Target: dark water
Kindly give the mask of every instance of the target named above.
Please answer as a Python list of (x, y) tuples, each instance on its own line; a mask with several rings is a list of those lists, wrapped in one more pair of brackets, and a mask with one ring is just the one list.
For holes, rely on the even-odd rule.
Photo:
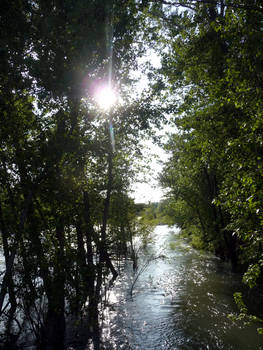
[[(259, 324), (245, 327), (241, 324), (235, 324), (226, 316), (230, 313), (237, 314), (237, 309), (233, 300), (233, 293), (240, 290), (240, 276), (232, 273), (227, 265), (211, 255), (198, 252), (189, 247), (183, 240), (178, 238), (176, 229), (172, 230), (166, 226), (157, 226), (154, 232), (154, 242), (148, 247), (148, 253), (144, 255), (144, 261), (153, 254), (157, 255), (162, 254), (167, 258), (152, 261), (140, 276), (134, 288), (133, 298), (128, 294), (134, 277), (130, 262), (125, 263), (123, 277), (119, 279), (110, 295), (108, 312), (105, 316), (104, 329), (104, 336), (108, 344), (108, 349), (157, 350), (161, 349), (182, 350), (227, 349), (244, 350), (258, 350), (263, 349), (263, 336), (258, 336), (256, 330)], [(140, 266), (144, 265), (142, 260)]]

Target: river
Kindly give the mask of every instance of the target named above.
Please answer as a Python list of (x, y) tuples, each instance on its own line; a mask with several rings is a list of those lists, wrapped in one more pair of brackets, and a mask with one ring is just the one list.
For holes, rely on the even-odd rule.
[(154, 241), (149, 246), (146, 253), (142, 255), (142, 260), (154, 255), (165, 255), (165, 258), (160, 258), (149, 263), (145, 271), (141, 273), (135, 285), (132, 299), (129, 292), (134, 276), (130, 261), (125, 263), (122, 274), (109, 295), (109, 306), (105, 314), (104, 329), (104, 337), (107, 349), (144, 350), (216, 350), (221, 349), (228, 350), (258, 350), (263, 349), (263, 336), (257, 335), (256, 329), (261, 325), (255, 324), (246, 327), (241, 324), (235, 323), (228, 318), (228, 314), (238, 312), (233, 299), (233, 293), (242, 287), (240, 282), (241, 276), (231, 272), (230, 266), (210, 254), (199, 252), (193, 249), (179, 236), (176, 228), (172, 229), (167, 226), (157, 226), (154, 231), (153, 236)]

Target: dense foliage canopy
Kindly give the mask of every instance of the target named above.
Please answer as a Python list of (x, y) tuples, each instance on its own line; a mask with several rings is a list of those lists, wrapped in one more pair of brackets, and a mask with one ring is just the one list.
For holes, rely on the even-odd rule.
[[(1, 4), (0, 27), (0, 228), (5, 267), (1, 277), (0, 303), (1, 343), (4, 348), (13, 349), (31, 341), (40, 349), (62, 349), (73, 341), (92, 342), (95, 350), (100, 349), (100, 314), (103, 294), (118, 274), (115, 263), (129, 251), (135, 260), (133, 237), (139, 231), (145, 239), (149, 231), (145, 220), (137, 220), (138, 209), (127, 193), (136, 175), (136, 162), (140, 156), (140, 137), (153, 126), (159, 126), (163, 117), (168, 115), (177, 132), (171, 136), (165, 148), (171, 153), (159, 181), (170, 191), (166, 203), (144, 207), (144, 214), (153, 224), (160, 216), (175, 223), (191, 236), (196, 246), (212, 250), (223, 259), (229, 259), (234, 269), (243, 268), (245, 282), (251, 288), (256, 286), (262, 277), (263, 213), (262, 175), (263, 139), (263, 85), (263, 9), (261, 1), (211, 0), (180, 1), (92, 0), (28, 0), (12, 1), (3, 0)], [(129, 87), (132, 80), (130, 71), (137, 68), (137, 57), (154, 46), (162, 59), (162, 67), (148, 72), (152, 83), (152, 94), (143, 94), (137, 100)], [(121, 103), (107, 111), (100, 109), (94, 99), (94, 89), (104, 84), (112, 85), (121, 94)], [(238, 293), (235, 299), (242, 310), (247, 309)], [(86, 326), (85, 336), (79, 337), (80, 324)]]
[(263, 51), (263, 9), (260, 1), (229, 1), (186, 1), (184, 7), (178, 8), (170, 6), (162, 15), (166, 30), (160, 45), (166, 48), (162, 52), (162, 67), (159, 73), (169, 90), (168, 94), (174, 109), (174, 122), (179, 131), (171, 136), (166, 148), (171, 155), (161, 176), (161, 182), (169, 191), (169, 212), (175, 223), (191, 236), (195, 246), (210, 249), (223, 259), (230, 259), (233, 269), (241, 269), (246, 272), (243, 279), (249, 287), (253, 287), (259, 282), (263, 266), (263, 226), (262, 187), (263, 123), (262, 107)]
[(90, 337), (96, 350), (100, 348), (100, 332), (99, 321), (103, 290), (108, 286), (110, 278), (116, 278), (118, 272), (111, 260), (126, 254), (129, 244), (132, 248), (132, 236), (139, 230), (135, 224), (136, 212), (133, 201), (127, 196), (135, 171), (134, 160), (138, 158), (140, 135), (149, 128), (149, 118), (155, 115), (150, 98), (134, 99), (126, 87), (120, 106), (105, 112), (94, 102), (94, 91), (98, 86), (111, 85), (121, 93), (129, 78), (129, 71), (136, 66), (135, 57), (143, 53), (139, 45), (135, 46), (141, 26), (136, 1), (106, 1), (108, 2), (75, 0), (57, 1), (23, 1), (5, 1), (1, 2), (0, 103), (0, 227), (6, 268), (3, 274), (0, 294), (1, 344), (8, 349), (32, 340), (39, 349), (63, 349), (66, 335), (69, 343), (74, 340), (72, 329), (78, 334), (78, 326), (84, 315), (88, 331), (80, 341), (85, 342)]

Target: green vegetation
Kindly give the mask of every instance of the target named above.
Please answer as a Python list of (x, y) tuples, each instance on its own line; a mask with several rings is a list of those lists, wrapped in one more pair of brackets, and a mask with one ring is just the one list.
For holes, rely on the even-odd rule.
[[(118, 274), (116, 264), (131, 248), (133, 235), (143, 233), (138, 225), (133, 201), (128, 197), (130, 186), (136, 174), (134, 162), (140, 158), (140, 141), (144, 134), (150, 132), (149, 123), (158, 124), (162, 118), (155, 119), (157, 107), (152, 105), (151, 96), (145, 95), (136, 100), (129, 85), (129, 71), (137, 66), (134, 57), (139, 57), (145, 48), (132, 45), (141, 32), (142, 21), (136, 1), (128, 1), (124, 7), (122, 1), (114, 0), (105, 2), (80, 0), (50, 1), (46, 0), (5, 1), (1, 2), (0, 98), (0, 227), (5, 266), (1, 281), (0, 298), (1, 348), (13, 349), (22, 342), (27, 341), (27, 333), (32, 334), (37, 349), (63, 349), (69, 321), (73, 319), (78, 335), (78, 325), (85, 324), (87, 341), (91, 339), (96, 350), (100, 349), (100, 315), (104, 306), (102, 295)], [(122, 98), (120, 107), (113, 106), (110, 111), (104, 111), (94, 102), (94, 89), (98, 86), (109, 82), (118, 87)]]
[(173, 110), (173, 122), (178, 131), (170, 137), (169, 141), (165, 146), (170, 156), (160, 177), (161, 184), (169, 191), (169, 208), (168, 213), (173, 220), (184, 232), (190, 236), (195, 246), (212, 250), (220, 258), (231, 261), (234, 270), (247, 271), (243, 279), (249, 288), (254, 288), (262, 279), (263, 231), (262, 163), (263, 159), (262, 137), (263, 123), (262, 106), (263, 84), (263, 41), (262, 31), (263, 10), (261, 1), (229, 1), (195, 1), (177, 2), (185, 8), (175, 8), (156, 9), (166, 28), (165, 35), (160, 35), (162, 66), (157, 73), (161, 82), (152, 84), (160, 95), (160, 89)]
[[(211, 250), (223, 259), (230, 260), (234, 269), (244, 271), (244, 281), (252, 290), (262, 283), (263, 221), (263, 10), (260, 0), (181, 1), (93, 0), (25, 0), (21, 1), (3, 0), (1, 4), (0, 91), (0, 220), (1, 242), (5, 263), (0, 289), (1, 343), (5, 349), (13, 349), (26, 338), (26, 329), (34, 338), (37, 349), (63, 349), (70, 314), (76, 325), (85, 322), (88, 338), (92, 340), (95, 350), (100, 350), (100, 314), (104, 307), (102, 295), (118, 274), (116, 263), (130, 252), (135, 264), (134, 236), (140, 235), (146, 244), (151, 226), (159, 224), (177, 224), (191, 239), (194, 246)], [(178, 128), (165, 146), (170, 155), (159, 180), (169, 192), (165, 201), (142, 206), (135, 205), (128, 194), (137, 173), (137, 164), (141, 158), (140, 141), (144, 136), (153, 134), (151, 127), (159, 128), (168, 115), (172, 126)], [(161, 68), (146, 71), (152, 81), (151, 92), (145, 91), (138, 99), (134, 94), (130, 72), (137, 67), (137, 60), (149, 48), (155, 47), (161, 58)], [(119, 88), (122, 103), (105, 112), (94, 102), (94, 86), (109, 82)], [(238, 293), (236, 299), (242, 313), (246, 308)]]
[(170, 216), (168, 214), (167, 216), (166, 207), (166, 201), (161, 201), (159, 202), (145, 204), (141, 210), (138, 214), (140, 221), (146, 224), (153, 226), (153, 227), (157, 225), (168, 225), (172, 224), (172, 220)]

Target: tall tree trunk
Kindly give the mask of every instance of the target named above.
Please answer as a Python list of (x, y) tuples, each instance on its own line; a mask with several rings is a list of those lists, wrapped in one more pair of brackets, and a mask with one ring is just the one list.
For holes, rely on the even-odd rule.
[(77, 242), (78, 249), (77, 252), (77, 261), (75, 281), (76, 298), (75, 305), (75, 310), (76, 316), (78, 316), (80, 312), (82, 306), (85, 302), (88, 295), (88, 292), (82, 287), (86, 286), (86, 282), (89, 286), (90, 282), (89, 281), (88, 271), (88, 267), (86, 259), (86, 254), (85, 247), (83, 230), (81, 221), (79, 218), (76, 224)]
[[(5, 296), (7, 292), (7, 287), (9, 292), (14, 293), (13, 289), (14, 287), (12, 276), (12, 272), (14, 264), (15, 258), (20, 240), (21, 242), (22, 233), (28, 213), (29, 207), (31, 203), (32, 199), (32, 191), (29, 192), (25, 199), (24, 204), (23, 210), (20, 216), (19, 226), (15, 243), (13, 245), (11, 249), (7, 245), (6, 229), (4, 226), (4, 241), (6, 246), (4, 251), (6, 268), (1, 288), (0, 297), (0, 316), (2, 310)], [(14, 300), (13, 301), (12, 310), (16, 308), (16, 302), (13, 296), (10, 301)], [(10, 250), (10, 254), (9, 251), (7, 251)]]
[[(111, 196), (113, 181), (113, 161), (112, 163), (113, 153), (112, 146), (110, 146), (110, 149), (108, 155), (108, 163), (107, 184), (107, 188), (106, 197), (104, 203), (104, 207), (102, 225), (101, 231), (100, 254), (102, 261), (105, 261), (113, 276), (113, 280), (117, 279), (118, 274), (112, 263), (108, 253), (107, 251), (106, 240), (106, 234), (108, 218), (109, 217), (110, 201)], [(110, 140), (110, 136), (109, 134), (109, 138)]]
[(65, 262), (64, 245), (65, 247), (64, 227), (60, 220), (56, 227), (56, 237), (57, 241), (56, 254), (56, 258), (54, 266), (54, 276), (52, 282), (48, 285), (46, 290), (48, 302), (48, 309), (44, 324), (42, 331), (41, 339), (39, 349), (44, 350), (51, 350), (64, 349), (65, 329)]
[[(88, 306), (88, 319), (89, 329), (92, 339), (95, 350), (100, 350), (100, 340), (99, 317), (98, 304), (99, 302), (96, 297), (96, 289), (95, 285), (96, 277), (94, 261), (94, 256), (92, 244), (92, 237), (96, 243), (99, 240), (96, 236), (91, 219), (90, 210), (90, 205), (88, 192), (85, 191), (83, 194), (84, 208), (85, 230), (86, 234), (87, 256), (88, 267), (86, 279), (87, 279), (87, 286), (89, 303)], [(100, 273), (97, 268), (97, 274)], [(98, 289), (101, 287), (97, 285)]]

